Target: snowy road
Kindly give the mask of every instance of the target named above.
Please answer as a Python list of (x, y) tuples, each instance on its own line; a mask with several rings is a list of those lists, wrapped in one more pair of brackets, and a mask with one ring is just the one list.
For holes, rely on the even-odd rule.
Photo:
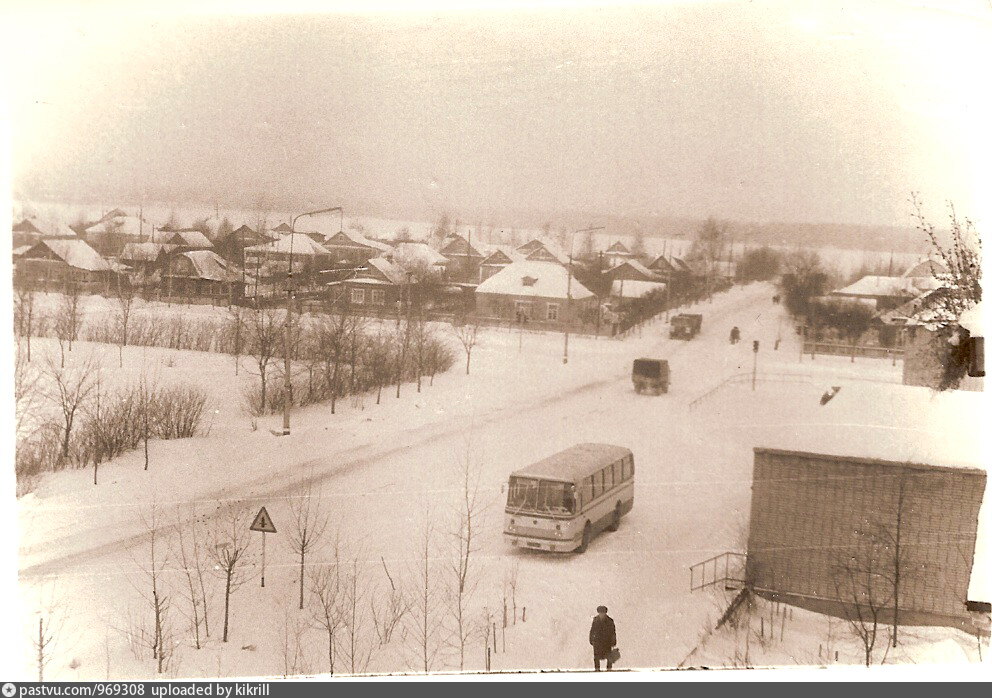
[[(758, 284), (720, 296), (694, 310), (704, 314), (703, 334), (689, 343), (667, 339), (667, 325), (656, 323), (598, 364), (577, 358), (568, 365), (542, 369), (543, 379), (520, 401), (514, 399), (515, 381), (463, 376), (466, 401), (457, 408), (424, 416), (412, 427), (378, 418), (350, 433), (306, 421), (289, 439), (272, 439), (257, 453), (244, 453), (244, 459), (265, 457), (280, 464), (250, 478), (197, 494), (200, 502), (235, 497), (266, 505), (277, 526), (289, 520), (288, 500), (300, 492), (300, 477), (311, 471), (321, 484), (321, 503), (344, 542), (370, 561), (382, 560), (396, 571), (410, 568), (413, 548), (428, 507), (439, 531), (452, 518), (460, 495), (456, 475), (467, 454), (479, 469), (482, 498), (490, 505), (479, 520), (478, 605), (502, 606), (503, 578), (518, 567), (517, 604), (527, 607), (527, 621), (511, 626), (505, 651), (494, 656), (495, 669), (587, 668), (586, 626), (597, 604), (606, 603), (616, 621), (625, 666), (675, 666), (691, 648), (717, 611), (704, 596), (689, 595), (687, 566), (715, 553), (740, 546), (750, 486), (751, 460), (721, 446), (717, 437), (693, 428), (687, 403), (727, 376), (752, 367), (751, 339), (759, 339), (768, 352), (780, 327), (768, 288)], [(618, 532), (598, 537), (585, 555), (548, 556), (512, 549), (502, 541), (502, 486), (510, 471), (580, 441), (603, 441), (631, 447), (637, 463), (635, 507)], [(144, 538), (139, 525), (125, 517), (105, 526), (99, 535), (88, 529), (61, 532), (56, 540), (22, 545), (22, 582), (55, 576), (89, 599), (91, 617), (113, 614), (125, 572), (129, 559), (126, 550)], [(272, 619), (260, 639), (256, 624), (235, 627), (234, 645), (275, 643), (277, 616), (259, 596), (293, 584), (294, 567), (288, 547), (276, 536), (269, 541), (268, 589), (245, 588), (234, 601), (236, 614)], [(671, 393), (660, 397), (635, 395), (629, 380), (630, 361), (643, 353), (669, 359), (672, 372)], [(272, 673), (277, 667), (258, 667), (227, 650), (225, 672)], [(372, 661), (370, 670), (406, 671), (399, 654), (385, 652)], [(182, 672), (216, 674), (221, 663), (197, 666), (188, 659)], [(727, 341), (731, 325), (740, 326), (744, 342), (732, 348)], [(468, 666), (482, 665), (476, 650)], [(488, 393), (503, 390), (510, 394), (497, 398)]]

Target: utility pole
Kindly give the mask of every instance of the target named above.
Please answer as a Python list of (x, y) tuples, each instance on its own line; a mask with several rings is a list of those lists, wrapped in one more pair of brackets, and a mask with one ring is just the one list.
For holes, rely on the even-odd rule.
[(293, 245), (296, 232), (295, 227), (296, 222), (300, 217), (316, 215), (336, 211), (341, 212), (343, 222), (343, 211), (341, 207), (333, 207), (299, 214), (292, 218), (290, 234), (290, 247), (287, 278), (287, 301), (284, 334), (284, 385), (283, 408), (283, 436), (290, 436), (290, 418), (292, 398), (291, 365), (290, 349), (291, 345), (291, 337), (292, 313), (294, 297), (292, 264), (293, 266)]
[(603, 230), (605, 227), (599, 226), (573, 231), (570, 236), (570, 240), (569, 257), (567, 271), (567, 284), (564, 341), (563, 360), (563, 364), (568, 364), (569, 326), (572, 320), (571, 305), (571, 286), (574, 245), (574, 238), (575, 234), (584, 232), (589, 233), (599, 230)]

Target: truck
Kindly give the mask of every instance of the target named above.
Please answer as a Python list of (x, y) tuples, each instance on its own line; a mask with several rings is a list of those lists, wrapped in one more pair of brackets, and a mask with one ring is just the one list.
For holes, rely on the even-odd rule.
[(690, 340), (701, 331), (702, 314), (688, 314), (682, 313), (672, 317), (669, 337), (674, 338)]
[(667, 360), (640, 358), (633, 361), (632, 378), (635, 392), (640, 393), (646, 390), (652, 391), (657, 395), (668, 392), (669, 382), (669, 366)]

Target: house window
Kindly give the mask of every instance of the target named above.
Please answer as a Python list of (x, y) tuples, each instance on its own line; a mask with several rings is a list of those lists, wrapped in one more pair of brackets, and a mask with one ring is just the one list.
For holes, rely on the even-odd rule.
[(371, 304), (376, 305), (385, 305), (386, 299), (386, 294), (384, 290), (371, 290)]
[(365, 303), (365, 289), (351, 289), (350, 297), (352, 303), (360, 305)]
[(531, 303), (527, 301), (515, 301), (515, 314), (517, 322), (523, 322), (530, 319), (531, 311)]
[(555, 303), (547, 303), (547, 321), (559, 321), (559, 304)]

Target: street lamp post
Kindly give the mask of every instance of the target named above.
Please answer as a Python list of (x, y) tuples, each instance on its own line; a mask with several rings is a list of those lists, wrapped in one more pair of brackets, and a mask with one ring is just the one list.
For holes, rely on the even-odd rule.
[(568, 364), (569, 324), (572, 320), (571, 307), (571, 288), (574, 242), (574, 235), (583, 232), (591, 232), (606, 229), (600, 226), (573, 231), (570, 236), (569, 260), (567, 270), (568, 274), (567, 278), (566, 311), (565, 328), (563, 358), (563, 364)]
[(296, 221), (301, 217), (316, 215), (337, 211), (342, 214), (341, 220), (343, 226), (343, 210), (340, 206), (306, 212), (297, 215), (292, 219), (290, 234), (290, 248), (287, 278), (287, 311), (284, 336), (284, 384), (283, 407), (283, 427), (282, 436), (290, 436), (290, 418), (292, 398), (291, 365), (290, 349), (291, 345), (291, 323), (294, 294), (293, 283), (293, 247), (296, 233), (295, 228)]

